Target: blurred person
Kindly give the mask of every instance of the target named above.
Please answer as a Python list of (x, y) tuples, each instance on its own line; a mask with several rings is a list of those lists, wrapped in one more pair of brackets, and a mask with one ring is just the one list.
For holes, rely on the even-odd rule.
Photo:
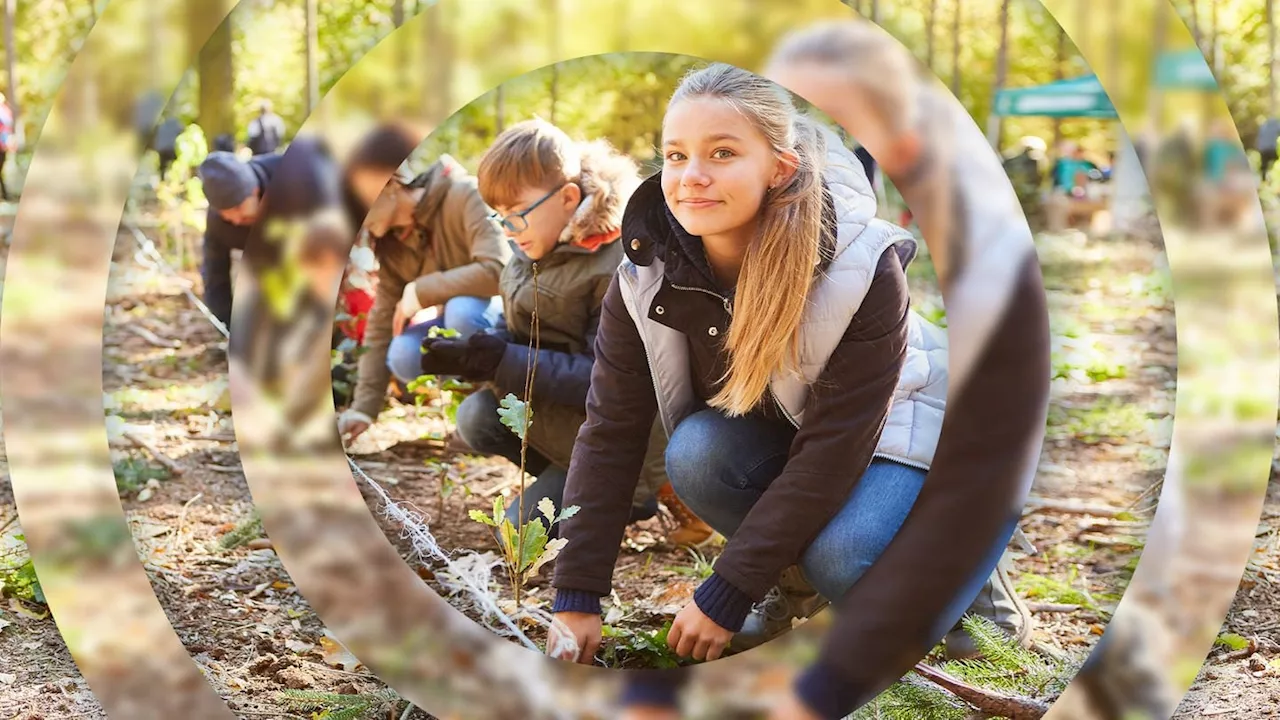
[(1201, 161), (1202, 174), (1198, 188), (1198, 206), (1201, 210), (1200, 225), (1205, 228), (1231, 226), (1238, 222), (1256, 196), (1255, 180), (1246, 155), (1240, 145), (1230, 120), (1219, 118), (1210, 123), (1208, 136), (1204, 142)]
[(1277, 143), (1280, 138), (1280, 118), (1272, 116), (1266, 118), (1260, 125), (1255, 140), (1255, 148), (1260, 154), (1260, 172), (1262, 181), (1266, 181), (1270, 170), (1277, 158)]
[[(499, 225), (479, 194), (475, 178), (449, 156), (443, 155), (423, 173), (407, 181), (396, 177), (387, 183), (366, 215), (364, 227), (369, 234), (379, 265), (374, 305), (368, 315), (353, 404), (339, 416), (339, 433), (352, 442), (371, 426), (382, 409), (391, 376), (406, 384), (421, 376), (421, 345), (432, 327), (452, 328), (465, 338), (482, 329), (493, 328), (501, 316), (498, 277), (511, 254)], [(425, 309), (430, 319), (411, 322)]]
[[(376, 127), (360, 140), (347, 158), (342, 168), (341, 203), (350, 227), (359, 228), (339, 293), (339, 314), (347, 318), (337, 324), (340, 337), (335, 337), (335, 346), (342, 355), (334, 369), (335, 405), (342, 409), (354, 399), (354, 385), (358, 372), (359, 346), (363, 344), (370, 314), (376, 298), (377, 282), (377, 263), (371, 237), (362, 228), (370, 208), (391, 179), (415, 150), (420, 139), (408, 126), (398, 123), (385, 123)], [(357, 347), (349, 351), (342, 349), (352, 344)]]
[(280, 116), (274, 113), (271, 101), (264, 99), (259, 102), (259, 114), (250, 121), (247, 132), (247, 145), (254, 156), (264, 155), (275, 153), (282, 143), (286, 132), (283, 120)]
[(1029, 218), (1038, 217), (1040, 208), (1040, 190), (1043, 182), (1042, 167), (1047, 149), (1047, 145), (1043, 139), (1033, 136), (1027, 136), (1020, 139), (1018, 145), (1019, 151), (1004, 162), (1005, 171), (1014, 188), (1024, 213)]
[(155, 133), (152, 145), (158, 156), (159, 162), (158, 172), (161, 179), (165, 178), (168, 170), (177, 157), (177, 141), (185, 128), (181, 120), (173, 117), (169, 117), (162, 121)]
[(4, 171), (7, 164), (7, 158), (9, 154), (15, 152), (17, 148), (15, 120), (12, 108), (9, 104), (4, 94), (0, 92), (0, 198), (8, 202), (11, 198), (4, 180)]
[(221, 133), (213, 138), (213, 142), (211, 148), (212, 151), (221, 151), (235, 154), (237, 150), (237, 145), (233, 135), (229, 133)]
[[(538, 503), (546, 497), (562, 510), (564, 489), (575, 440), (586, 417), (585, 405), (592, 372), (602, 300), (622, 258), (621, 227), (624, 208), (639, 180), (636, 164), (603, 141), (576, 142), (559, 128), (542, 120), (529, 120), (507, 128), (483, 154), (477, 172), (481, 196), (496, 212), (513, 252), (499, 279), (506, 326), (502, 332), (477, 332), (468, 339), (427, 339), (422, 344), (421, 369), (426, 374), (455, 376), (489, 385), (465, 398), (457, 412), (457, 431), (470, 448), (521, 464), (522, 442), (498, 416), (499, 399), (509, 393), (524, 396), (530, 363), (536, 362), (531, 403), (535, 420), (529, 428), (524, 470), (537, 479), (505, 513), (516, 528), (539, 516)], [(666, 482), (662, 467), (661, 427), (652, 422), (648, 455), (632, 501), (628, 523), (656, 515), (655, 491)], [(712, 534), (702, 523), (702, 541)]]
[[(323, 140), (298, 137), (287, 153), (278, 155), (269, 186), (256, 210), (259, 219), (244, 247), (244, 260), (250, 271), (242, 313), (234, 315), (229, 349), (232, 371), (251, 411), (244, 414), (245, 420), (273, 449), (327, 447), (332, 438), (332, 414), (323, 398), (333, 389), (329, 364), (315, 359), (328, 356), (333, 328), (328, 324), (332, 311), (333, 295), (347, 265), (347, 247), (351, 231), (340, 205), (339, 170)], [(304, 281), (296, 286), (271, 286), (263, 279), (286, 269), (299, 274)]]
[(204, 301), (214, 315), (226, 326), (230, 321), (232, 304), (232, 250), (244, 251), (253, 226), (262, 213), (265, 192), (280, 162), (280, 157), (274, 154), (243, 161), (230, 152), (214, 151), (202, 162), (197, 171), (208, 205), (201, 271), (204, 289)]

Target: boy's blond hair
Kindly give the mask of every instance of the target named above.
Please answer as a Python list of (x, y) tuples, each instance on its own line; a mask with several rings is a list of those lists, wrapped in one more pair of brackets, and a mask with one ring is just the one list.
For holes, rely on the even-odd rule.
[(509, 208), (518, 201), (520, 194), (533, 187), (548, 192), (565, 183), (577, 180), (582, 173), (582, 160), (580, 148), (563, 130), (539, 118), (521, 122), (505, 130), (485, 152), (479, 164), (477, 175), (479, 191), (485, 203), (491, 207)]

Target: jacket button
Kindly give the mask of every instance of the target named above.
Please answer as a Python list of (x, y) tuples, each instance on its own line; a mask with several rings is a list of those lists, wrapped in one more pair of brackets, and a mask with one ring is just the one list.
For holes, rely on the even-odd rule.
[(663, 315), (665, 312), (665, 308), (660, 305), (654, 307), (654, 312), (658, 315)]
[(632, 250), (636, 251), (640, 250), (641, 242), (638, 238), (630, 240), (630, 246)]
[(713, 326), (709, 328), (708, 333), (710, 336), (714, 337), (718, 335), (718, 331), (717, 327)]

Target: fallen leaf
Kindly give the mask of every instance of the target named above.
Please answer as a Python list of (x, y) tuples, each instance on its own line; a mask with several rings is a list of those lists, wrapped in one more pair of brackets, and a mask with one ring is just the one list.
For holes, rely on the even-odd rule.
[(12, 624), (11, 622), (7, 621), (0, 617), (0, 633), (8, 626)]
[(137, 502), (144, 503), (150, 500), (154, 495), (154, 490), (149, 487), (145, 487), (137, 494)]
[(326, 630), (324, 634), (319, 640), (323, 659), (326, 664), (348, 671), (354, 671), (362, 666), (361, 662), (333, 636)]
[(16, 679), (16, 675), (4, 673), (0, 673), (0, 685), (11, 685)]
[(271, 587), (278, 590), (286, 590), (291, 588), (292, 586), (286, 582), (280, 581), (276, 581), (272, 583)]

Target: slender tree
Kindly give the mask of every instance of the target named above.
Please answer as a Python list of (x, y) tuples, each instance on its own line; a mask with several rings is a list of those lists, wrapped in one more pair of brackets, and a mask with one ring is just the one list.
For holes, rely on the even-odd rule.
[(960, 40), (962, 9), (962, 0), (953, 0), (954, 4), (952, 31), (952, 71), (951, 90), (956, 97), (960, 99), (961, 79), (960, 52)]
[(933, 71), (935, 49), (935, 28), (938, 5), (938, 0), (929, 0), (928, 12), (926, 19), (926, 66)]
[[(1003, 89), (1007, 81), (1008, 67), (1009, 23), (1010, 0), (1002, 0), (1000, 11), (1000, 40), (997, 55), (997, 61), (995, 85), (993, 95)], [(1001, 144), (1002, 118), (996, 112), (991, 112), (988, 116), (988, 140), (994, 149), (999, 151)]]
[(192, 36), (192, 45), (199, 45), (203, 35), (211, 25), (216, 25), (216, 29), (201, 49), (198, 60), (199, 94), (198, 119), (201, 127), (210, 139), (222, 134), (237, 134), (232, 106), (235, 85), (232, 52), (232, 21), (228, 14), (230, 7), (225, 0), (210, 0), (206, 2), (188, 4), (188, 26)]
[(309, 116), (319, 103), (318, 57), (317, 20), (317, 0), (305, 0), (305, 24), (306, 30), (305, 47), (306, 69), (306, 90), (307, 94), (306, 111)]

